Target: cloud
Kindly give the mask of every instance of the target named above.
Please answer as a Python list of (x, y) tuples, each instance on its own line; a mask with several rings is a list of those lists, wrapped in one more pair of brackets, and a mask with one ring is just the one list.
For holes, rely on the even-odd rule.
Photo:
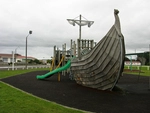
[(53, 46), (55, 45), (61, 48), (62, 44), (66, 43), (69, 49), (70, 43), (71, 38), (76, 41), (79, 36), (79, 26), (72, 26), (68, 23), (66, 19), (72, 19), (80, 15), (80, 14), (87, 19), (95, 22), (89, 29), (87, 26), (82, 27), (82, 39), (92, 39), (97, 42), (105, 36), (105, 35), (114, 23), (113, 11), (116, 7), (120, 11), (119, 15), (121, 23), (122, 32), (125, 38), (126, 50), (128, 52), (136, 50), (137, 51), (142, 49), (144, 50), (148, 50), (150, 32), (150, 18), (148, 15), (150, 11), (150, 0), (132, 0), (128, 1), (124, 0), (90, 0), (58, 0), (20, 0), (5, 0), (0, 2), (0, 26), (0, 52), (6, 53), (10, 53), (16, 49), (19, 46), (17, 50), (18, 53), (23, 54), (25, 53), (25, 45), (26, 37), (28, 34), (29, 30), (33, 30), (33, 34), (28, 37), (28, 47), (30, 50), (28, 54), (29, 56), (40, 57), (45, 57), (53, 55)]

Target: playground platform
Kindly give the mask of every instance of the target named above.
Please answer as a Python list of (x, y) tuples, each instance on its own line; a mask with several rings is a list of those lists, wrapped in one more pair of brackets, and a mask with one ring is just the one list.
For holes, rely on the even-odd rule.
[(42, 98), (67, 106), (83, 110), (99, 113), (149, 113), (150, 111), (150, 92), (148, 89), (148, 83), (149, 78), (147, 77), (139, 76), (124, 74), (119, 81), (117, 85), (118, 87), (113, 91), (112, 92), (108, 91), (103, 91), (90, 88), (84, 87), (80, 85), (76, 84), (76, 82), (69, 79), (69, 76), (61, 76), (61, 80), (59, 83), (57, 80), (57, 74), (51, 77), (44, 80), (38, 80), (36, 79), (36, 75), (41, 75), (47, 73), (47, 71), (39, 71), (35, 72), (32, 72), (15, 76), (7, 78), (0, 80), (20, 89), (27, 92)]

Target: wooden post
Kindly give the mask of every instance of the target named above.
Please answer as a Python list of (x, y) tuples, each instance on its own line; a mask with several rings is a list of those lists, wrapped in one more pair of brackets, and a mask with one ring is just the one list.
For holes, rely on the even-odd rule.
[(73, 43), (71, 38), (70, 51), (71, 49), (70, 58), (71, 58), (73, 54)]
[(59, 63), (61, 59), (60, 56), (61, 53), (59, 49), (57, 50), (58, 60), (57, 58), (58, 63)]
[(58, 73), (58, 81), (60, 81), (60, 73)]
[(79, 17), (80, 21), (79, 30), (79, 38), (81, 41), (81, 16), (82, 18), (81, 14)]
[(81, 43), (80, 45), (81, 41), (80, 39), (77, 39), (78, 49), (78, 58), (81, 59), (80, 50), (81, 52)]
[[(65, 66), (66, 56), (66, 42), (64, 45), (64, 62), (63, 60)], [(66, 75), (66, 71), (64, 69), (63, 74), (65, 77)]]
[(90, 51), (89, 47), (90, 48), (89, 44), (89, 40), (87, 40), (87, 47)]
[(93, 47), (93, 42), (95, 41), (92, 40), (90, 41), (91, 45), (91, 50)]
[(74, 50), (73, 52), (75, 52), (73, 54), (76, 58), (76, 44), (74, 40), (74, 48), (73, 46)]
[(56, 65), (55, 63), (56, 59), (56, 46), (54, 46), (54, 52), (53, 56), (54, 60), (54, 64), (53, 69), (55, 69)]
[[(150, 43), (149, 45), (149, 66), (150, 64)], [(149, 77), (149, 92), (150, 90), (150, 75)], [(149, 71), (150, 73), (150, 68)]]
[(12, 70), (14, 70), (14, 52), (12, 50)]

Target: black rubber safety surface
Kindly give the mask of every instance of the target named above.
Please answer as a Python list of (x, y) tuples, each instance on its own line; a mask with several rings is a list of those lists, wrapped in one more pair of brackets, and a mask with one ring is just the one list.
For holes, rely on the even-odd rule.
[(118, 88), (117, 86), (113, 91), (103, 91), (85, 87), (80, 85), (76, 84), (76, 82), (70, 79), (68, 75), (64, 76), (62, 74), (60, 83), (57, 80), (57, 74), (56, 74), (51, 77), (44, 80), (38, 80), (36, 79), (36, 75), (41, 75), (47, 73), (47, 71), (38, 71), (36, 72), (32, 72), (15, 76), (7, 78), (2, 79), (0, 80), (20, 89), (37, 96), (57, 103), (67, 106), (83, 110), (99, 113), (149, 113), (150, 111), (150, 100), (149, 81), (149, 77), (145, 77), (141, 76), (124, 74), (120, 79), (118, 83), (117, 84)]

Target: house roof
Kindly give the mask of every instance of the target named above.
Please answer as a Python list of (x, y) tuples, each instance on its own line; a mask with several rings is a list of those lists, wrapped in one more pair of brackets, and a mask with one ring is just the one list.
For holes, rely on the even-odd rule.
[[(18, 59), (25, 59), (27, 57), (25, 56), (17, 56)], [(27, 59), (36, 59), (36, 58), (29, 56), (28, 55)]]
[[(135, 63), (140, 63), (140, 61), (131, 61)], [(130, 61), (124, 61), (127, 62), (132, 62)]]
[(5, 57), (9, 58), (12, 57), (12, 54), (0, 54), (0, 57)]
[[(12, 54), (7, 54), (3, 53), (5, 54), (1, 53), (0, 54), (0, 58), (4, 57), (8, 58), (12, 58)], [(15, 54), (15, 57), (19, 59), (25, 59), (26, 57), (27, 56), (23, 56), (19, 54)], [(36, 59), (36, 58), (29, 56), (26, 58), (31, 59)]]

